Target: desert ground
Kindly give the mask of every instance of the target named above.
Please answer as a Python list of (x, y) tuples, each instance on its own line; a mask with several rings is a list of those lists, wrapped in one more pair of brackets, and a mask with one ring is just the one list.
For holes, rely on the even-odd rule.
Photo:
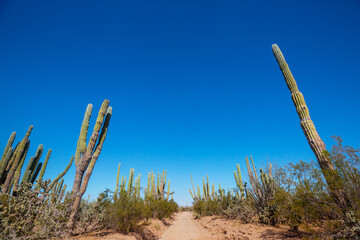
[(295, 240), (300, 239), (297, 235), (289, 231), (287, 227), (283, 226), (277, 227), (273, 227), (265, 225), (255, 224), (242, 224), (235, 220), (229, 220), (218, 217), (203, 217), (200, 219), (195, 219), (191, 212), (182, 212), (175, 214), (173, 219), (169, 219), (165, 221), (153, 220), (149, 225), (145, 227), (143, 237), (135, 233), (127, 235), (112, 232), (102, 231), (94, 232), (89, 235), (73, 238), (77, 240), (88, 240), (103, 239), (108, 240), (112, 239), (117, 240), (128, 240), (149, 239), (153, 240), (157, 239), (162, 240), (245, 240), (268, 239), (291, 239)]

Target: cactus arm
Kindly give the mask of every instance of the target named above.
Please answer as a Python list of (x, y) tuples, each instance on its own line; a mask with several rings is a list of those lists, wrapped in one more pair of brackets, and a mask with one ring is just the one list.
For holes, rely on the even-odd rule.
[[(102, 127), (105, 116), (108, 116), (108, 121), (109, 123), (112, 112), (112, 108), (109, 105), (109, 100), (106, 99), (103, 103), (99, 111), (93, 131), (93, 132), (89, 140), (88, 146), (85, 154), (86, 158), (90, 158), (93, 153), (97, 139), (99, 138), (99, 132), (100, 136), (105, 134), (104, 141), (106, 136), (107, 131), (107, 127), (105, 127), (105, 123), (103, 129)], [(100, 133), (101, 128), (102, 129), (101, 133)]]
[(12, 166), (15, 159), (16, 159), (16, 155), (18, 154), (19, 148), (21, 142), (17, 143), (17, 144), (7, 165), (5, 171), (8, 172), (10, 171), (11, 167)]
[(127, 192), (128, 190), (128, 194), (130, 197), (131, 193), (133, 184), (134, 170), (135, 169), (130, 169), (128, 183)]
[(167, 201), (169, 199), (170, 193), (170, 180), (168, 180), (167, 191)]
[(195, 200), (196, 202), (196, 199), (191, 190), (191, 188), (189, 188), (189, 191), (191, 196), (194, 202)]
[(42, 182), (45, 171), (50, 157), (52, 152), (52, 149), (49, 149), (47, 153), (46, 157), (43, 164), (38, 178), (38, 182)]
[(122, 176), (120, 186), (120, 195), (123, 191), (124, 181), (124, 176)]
[(64, 186), (61, 191), (58, 201), (59, 203), (63, 200), (66, 190), (67, 186), (65, 183)]
[(42, 163), (39, 163), (34, 173), (33, 175), (32, 173), (31, 181), (30, 181), (33, 185), (41, 169), (42, 165)]
[(48, 187), (48, 191), (47, 189), (48, 193), (59, 180), (60, 179), (65, 175), (71, 166), (74, 160), (74, 156), (72, 156), (69, 163), (64, 170), (64, 171), (57, 176)]
[(21, 171), (23, 165), (29, 148), (30, 142), (30, 140), (28, 140), (26, 146), (25, 145), (25, 150), (22, 157), (20, 162), (15, 172), (14, 179), (14, 185), (13, 192), (17, 191), (17, 190), (19, 183), (20, 179)]
[(253, 160), (252, 155), (250, 155), (251, 163), (252, 163), (253, 171), (255, 179), (256, 180), (258, 180), (258, 177), (256, 168)]
[(114, 193), (114, 198), (116, 198), (118, 193), (119, 181), (119, 177), (120, 173), (121, 163), (119, 163), (118, 168), (116, 181), (116, 185)]
[(29, 182), (30, 177), (32, 172), (31, 167), (34, 161), (34, 157), (31, 157), (29, 161), (23, 177), (21, 183), (24, 182)]
[(13, 132), (10, 136), (8, 140), (7, 144), (4, 150), (4, 152), (1, 158), (1, 162), (0, 160), (1, 163), (6, 156), (9, 150), (9, 149), (12, 145), (14, 141), (16, 136), (16, 132)]
[[(41, 157), (43, 152), (43, 146), (41, 143), (38, 147), (38, 148), (36, 152), (33, 164), (31, 168), (32, 172), (32, 174), (29, 180), (30, 180), (30, 183), (33, 178), (35, 174)], [(39, 173), (38, 171), (37, 175)]]
[(13, 146), (12, 148), (11, 146), (8, 150), (8, 151), (6, 155), (2, 160), (0, 163), (0, 185), (2, 185), (2, 179), (6, 180), (5, 179), (5, 175), (6, 177), (5, 171), (9, 161), (10, 161), (11, 158), (13, 154), (14, 150)]
[(80, 155), (86, 152), (86, 141), (89, 125), (89, 123), (92, 112), (93, 107), (92, 104), (88, 104), (81, 127), (80, 134), (77, 145), (77, 147), (75, 155), (75, 165), (78, 165), (80, 161)]

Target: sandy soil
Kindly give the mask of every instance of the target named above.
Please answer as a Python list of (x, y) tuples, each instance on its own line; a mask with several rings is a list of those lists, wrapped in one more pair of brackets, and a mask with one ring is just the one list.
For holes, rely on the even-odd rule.
[[(175, 214), (174, 219), (165, 221), (156, 220), (152, 220), (150, 224), (144, 228), (145, 239), (153, 240), (157, 239), (164, 240), (246, 240), (269, 239), (289, 239), (296, 240), (300, 239), (296, 234), (289, 232), (288, 227), (283, 226), (277, 227), (273, 227), (265, 225), (253, 224), (242, 224), (235, 220), (230, 220), (219, 217), (204, 217), (195, 220), (191, 212), (182, 212)], [(136, 234), (125, 235), (106, 230), (101, 230), (103, 231), (94, 232), (85, 236), (79, 236), (74, 239), (79, 240), (95, 240), (99, 239), (112, 240), (132, 240), (143, 239), (140, 235)]]
[(215, 240), (219, 238), (212, 236), (209, 231), (201, 227), (200, 223), (194, 220), (192, 213), (188, 212), (184, 212), (177, 214), (175, 218), (175, 222), (161, 235), (160, 240)]
[(209, 230), (219, 240), (246, 240), (269, 239), (289, 239), (296, 240), (301, 239), (294, 233), (290, 232), (287, 226), (272, 227), (272, 226), (256, 224), (242, 224), (236, 220), (232, 220), (224, 219), (220, 217), (203, 217), (196, 221), (204, 228)]
[[(72, 240), (124, 240), (133, 240), (144, 239), (144, 236), (140, 236), (139, 234), (135, 233), (131, 233), (128, 235), (121, 234), (116, 232), (112, 230), (98, 230), (100, 231), (95, 231), (85, 235), (81, 236), (74, 237)], [(157, 219), (152, 219), (149, 225), (144, 227), (144, 234), (146, 239), (149, 240), (154, 239), (158, 239), (158, 235), (159, 236), (168, 229), (171, 224), (176, 220), (174, 219), (167, 219), (162, 221)], [(176, 219), (176, 214), (175, 217)]]

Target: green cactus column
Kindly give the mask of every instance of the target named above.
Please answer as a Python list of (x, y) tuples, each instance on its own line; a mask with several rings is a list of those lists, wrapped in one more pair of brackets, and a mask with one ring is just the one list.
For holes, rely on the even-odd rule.
[(285, 60), (283, 55), (278, 46), (275, 43), (272, 47), (272, 50), (282, 72), (288, 87), (291, 93), (291, 97), (295, 106), (297, 112), (300, 119), (300, 124), (308, 142), (317, 159), (317, 160), (324, 175), (331, 192), (336, 201), (338, 201), (343, 208), (346, 209), (348, 204), (347, 198), (344, 193), (339, 187), (336, 183), (336, 173), (333, 165), (326, 155), (326, 148), (324, 143), (317, 132), (313, 122), (310, 117), (309, 111), (302, 94), (298, 88), (295, 80)]
[(13, 132), (10, 136), (9, 138), (3, 154), (1, 159), (0, 161), (1, 163), (6, 156), (8, 152), (14, 141), (16, 136), (16, 132)]
[(236, 184), (239, 189), (241, 195), (239, 196), (242, 198), (246, 197), (245, 196), (244, 187), (242, 180), (241, 172), (239, 164), (237, 164), (237, 171), (234, 171), (234, 176), (236, 183)]
[(121, 163), (119, 163), (118, 168), (116, 181), (116, 185), (113, 198), (116, 199), (118, 194), (119, 181), (119, 177), (120, 173)]
[(14, 176), (16, 170), (19, 164), (26, 146), (26, 144), (28, 141), (28, 139), (33, 129), (33, 126), (31, 125), (28, 130), (25, 136), (22, 141), (21, 141), (17, 152), (15, 156), (13, 156), (14, 158), (13, 164), (12, 164), (8, 174), (7, 176), (3, 187), (2, 190), (3, 193), (7, 193)]
[(88, 134), (89, 121), (92, 111), (92, 106), (93, 105), (89, 104), (86, 111), (81, 128), (76, 151), (75, 156), (76, 173), (73, 186), (72, 197), (73, 202), (71, 212), (70, 218), (66, 226), (71, 230), (74, 228), (75, 221), (79, 208), (82, 197), (86, 190), (95, 165), (102, 150), (103, 144), (105, 140), (107, 133), (110, 120), (112, 113), (112, 109), (109, 105), (109, 100), (105, 99), (99, 111), (93, 131), (88, 143), (86, 145), (87, 132)]
[(327, 158), (324, 153), (326, 148), (324, 143), (317, 132), (314, 124), (310, 117), (309, 111), (305, 101), (304, 97), (297, 87), (297, 84), (287, 64), (283, 55), (278, 46), (275, 43), (272, 47), (272, 50), (277, 61), (279, 65), (285, 79), (287, 85), (291, 93), (291, 97), (295, 106), (297, 112), (300, 119), (300, 124), (302, 128), (306, 138), (311, 148), (315, 155), (320, 166), (323, 171), (333, 171), (334, 169), (333, 165)]

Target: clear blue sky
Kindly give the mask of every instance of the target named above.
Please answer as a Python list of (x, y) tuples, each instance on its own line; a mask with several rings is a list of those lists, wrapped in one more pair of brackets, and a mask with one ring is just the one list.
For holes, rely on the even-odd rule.
[[(88, 103), (93, 103), (96, 114), (104, 98), (110, 99), (113, 112), (107, 139), (90, 181), (87, 193), (95, 195), (107, 188), (114, 189), (118, 162), (122, 163), (121, 173), (127, 175), (130, 168), (143, 175), (141, 186), (145, 186), (147, 172), (167, 169), (176, 200), (183, 205), (192, 203), (188, 191), (191, 173), (196, 184), (201, 184), (201, 178), (208, 174), (211, 182), (220, 183), (225, 187), (234, 187), (233, 173), (236, 163), (240, 163), (245, 176), (245, 156), (252, 154), (258, 167), (265, 164), (267, 158), (274, 163), (283, 164), (301, 160), (315, 160), (299, 125), (299, 121), (284, 80), (271, 50), (271, 45), (276, 42), (283, 52), (309, 107), (311, 116), (321, 136), (329, 148), (333, 143), (330, 137), (334, 135), (342, 136), (346, 144), (356, 147), (360, 145), (360, 80), (360, 2), (356, 0), (340, 1), (157, 1), (4, 1), (0, 3), (0, 120), (0, 149), (4, 147), (12, 130), (18, 133), (17, 142), (22, 138), (30, 124), (34, 125), (28, 157), (34, 154), (38, 145), (43, 144), (46, 150), (53, 149), (46, 174), (46, 178), (53, 178), (64, 168), (75, 151), (83, 115)], [(65, 179), (68, 185), (72, 185), (75, 169), (73, 165)], [(96, 118), (93, 114), (91, 128)]]

